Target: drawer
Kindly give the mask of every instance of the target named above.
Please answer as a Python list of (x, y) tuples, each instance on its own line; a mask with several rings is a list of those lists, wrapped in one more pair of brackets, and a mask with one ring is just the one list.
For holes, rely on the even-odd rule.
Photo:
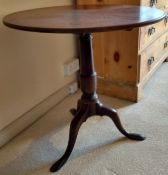
[(139, 80), (142, 81), (145, 76), (153, 69), (159, 60), (159, 59), (163, 57), (166, 52), (168, 52), (168, 33), (165, 34), (158, 39), (144, 51), (141, 53), (140, 58), (140, 76)]
[(140, 42), (139, 49), (141, 50), (147, 46), (151, 42), (155, 39), (163, 32), (168, 29), (168, 18), (165, 18), (165, 19), (158, 23), (151, 25), (140, 28)]

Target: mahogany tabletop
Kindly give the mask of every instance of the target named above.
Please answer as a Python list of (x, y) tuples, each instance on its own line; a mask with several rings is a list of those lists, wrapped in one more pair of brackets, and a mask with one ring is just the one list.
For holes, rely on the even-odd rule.
[(139, 27), (155, 23), (161, 20), (165, 17), (165, 13), (161, 10), (155, 8), (140, 6), (123, 5), (119, 6), (95, 6), (70, 6), (48, 7), (42, 8), (23, 11), (10, 14), (4, 17), (3, 22), (6, 26), (17, 29), (22, 30), (39, 32), (56, 33), (68, 33), (101, 32), (117, 30)]

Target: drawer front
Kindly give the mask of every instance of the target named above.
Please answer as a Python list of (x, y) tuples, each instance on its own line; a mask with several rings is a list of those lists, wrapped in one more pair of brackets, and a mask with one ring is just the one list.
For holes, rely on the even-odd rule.
[(164, 56), (164, 54), (168, 53), (168, 33), (166, 33), (157, 40), (142, 53), (141, 52), (140, 59), (140, 81), (142, 81), (144, 77), (148, 74), (157, 63), (162, 56)]
[(168, 12), (168, 0), (156, 0), (156, 7), (161, 9), (167, 12)]
[(151, 42), (156, 38), (163, 32), (168, 29), (168, 18), (165, 18), (165, 19), (158, 23), (151, 25), (143, 27), (140, 30), (140, 50), (142, 50), (144, 48)]

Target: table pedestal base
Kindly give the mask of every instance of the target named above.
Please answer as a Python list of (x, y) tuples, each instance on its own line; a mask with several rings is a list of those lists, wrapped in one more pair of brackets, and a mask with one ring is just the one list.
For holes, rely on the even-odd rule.
[(121, 133), (129, 139), (141, 141), (145, 139), (145, 138), (138, 134), (133, 133), (129, 133), (123, 128), (116, 110), (111, 108), (108, 108), (104, 106), (100, 102), (96, 93), (96, 73), (94, 69), (93, 55), (92, 44), (92, 38), (90, 33), (85, 33), (80, 35), (80, 47), (81, 51), (80, 70), (80, 77), (81, 81), (80, 83), (83, 94), (81, 98), (78, 102), (77, 110), (72, 110), (74, 115), (74, 117), (70, 125), (69, 138), (68, 145), (64, 154), (50, 169), (51, 172), (55, 172), (57, 171), (65, 164), (69, 157), (74, 147), (78, 133), (79, 130), (82, 123), (86, 121), (89, 117), (97, 115), (102, 116), (107, 116), (111, 118), (115, 125)]

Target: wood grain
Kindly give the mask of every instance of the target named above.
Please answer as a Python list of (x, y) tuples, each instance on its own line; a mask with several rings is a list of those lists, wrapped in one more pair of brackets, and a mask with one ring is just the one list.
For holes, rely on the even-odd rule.
[(131, 5), (129, 4), (134, 5), (140, 5), (140, 4), (139, 0), (76, 0), (76, 3), (79, 5), (87, 5), (85, 4), (90, 5), (124, 5), (122, 4)]
[[(98, 75), (98, 93), (113, 96), (122, 98), (133, 101), (138, 101), (142, 96), (142, 89), (147, 81), (156, 70), (164, 59), (168, 56), (167, 48), (164, 49), (164, 52), (161, 51), (160, 46), (161, 46), (163, 51), (164, 46), (163, 45), (166, 40), (161, 42), (159, 38), (168, 31), (168, 23), (165, 23), (165, 20), (162, 20), (161, 22), (140, 28), (129, 31), (119, 31), (105, 32), (100, 34), (95, 32), (93, 41), (94, 45), (95, 64)], [(76, 5), (84, 5), (88, 4), (93, 5), (121, 5), (125, 4), (130, 5), (143, 5), (150, 6), (150, 0), (76, 0)], [(165, 11), (168, 11), (168, 0), (160, 0), (154, 5)], [(153, 52), (157, 60), (159, 61), (155, 61), (149, 70), (147, 63), (147, 59), (152, 56), (150, 46), (156, 50)], [(151, 27), (155, 27), (155, 32), (148, 36), (148, 32)], [(154, 48), (153, 43), (158, 39), (158, 43)]]
[(113, 6), (108, 6), (104, 5), (100, 6), (88, 6), (77, 6), (49, 7), (43, 8), (30, 10), (19, 12), (14, 13), (7, 16), (3, 19), (4, 24), (10, 27), (17, 29), (31, 31), (53, 33), (75, 33), (96, 32), (100, 32), (118, 30), (138, 27), (147, 25), (155, 23), (161, 20), (165, 17), (165, 13), (163, 11), (156, 9), (147, 7), (133, 6), (129, 5)]

